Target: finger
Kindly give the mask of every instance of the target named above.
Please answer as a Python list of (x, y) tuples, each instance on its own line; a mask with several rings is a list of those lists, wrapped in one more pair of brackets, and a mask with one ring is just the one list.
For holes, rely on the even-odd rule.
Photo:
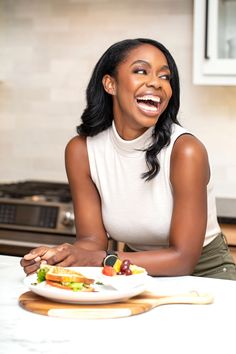
[(23, 257), (20, 261), (20, 265), (23, 267), (25, 267), (35, 264), (35, 262), (40, 261), (40, 256), (38, 260), (34, 259), (30, 260), (25, 260)]
[(42, 259), (47, 260), (48, 264), (52, 264), (50, 265), (56, 264), (60, 261), (65, 258), (70, 251), (70, 246), (68, 249), (68, 244), (61, 244), (63, 245), (56, 246), (48, 250), (42, 257)]
[(48, 264), (51, 265), (55, 264), (60, 265), (58, 264), (62, 262), (70, 255), (69, 250), (67, 250), (63, 249), (62, 251), (58, 251), (53, 255), (49, 258), (47, 260)]
[(57, 263), (56, 265), (60, 267), (70, 267), (71, 265), (71, 264), (68, 260), (68, 258), (65, 259), (61, 262)]
[(39, 257), (36, 258), (40, 258), (38, 260), (34, 259), (30, 261), (25, 261), (24, 258), (21, 259), (20, 264), (24, 269), (24, 270), (28, 275), (28, 269), (32, 269), (28, 267), (32, 267), (33, 269), (37, 269), (42, 265), (47, 264), (47, 261), (45, 260), (41, 260), (41, 258)]
[(32, 265), (24, 267), (24, 271), (27, 275), (32, 274), (36, 272), (40, 266), (40, 262), (36, 262), (38, 263), (35, 263)]
[(32, 250), (27, 254), (24, 257), (25, 260), (30, 260), (38, 258), (36, 257), (40, 257), (42, 256), (47, 252), (49, 248), (47, 247), (41, 246), (43, 247), (39, 247)]
[(58, 260), (57, 266), (66, 267), (70, 267), (74, 265), (75, 265), (75, 260), (73, 256), (73, 254), (72, 256), (69, 252), (68, 254), (63, 260), (59, 261)]
[(54, 247), (53, 249), (49, 249), (42, 257), (41, 255), (41, 259), (47, 261), (48, 263), (48, 260), (52, 258), (57, 252), (57, 251)]

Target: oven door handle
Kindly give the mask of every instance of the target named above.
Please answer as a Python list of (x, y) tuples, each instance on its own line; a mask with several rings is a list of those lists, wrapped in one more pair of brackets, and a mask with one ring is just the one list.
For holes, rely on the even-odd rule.
[(14, 246), (29, 247), (34, 248), (42, 246), (52, 247), (57, 245), (52, 244), (38, 243), (34, 242), (20, 241), (12, 240), (0, 239), (0, 245), (10, 245)]

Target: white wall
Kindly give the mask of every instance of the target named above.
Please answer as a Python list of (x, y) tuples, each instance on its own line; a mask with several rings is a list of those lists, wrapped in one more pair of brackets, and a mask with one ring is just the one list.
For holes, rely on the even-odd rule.
[(179, 118), (182, 123), (199, 137), (207, 146), (212, 164), (217, 196), (236, 196), (236, 161), (235, 157), (236, 145), (236, 87), (214, 87), (192, 86), (192, 45), (193, 5), (191, 0), (53, 0), (0, 0), (0, 182), (16, 181), (27, 179), (39, 179), (57, 181), (66, 181), (64, 166), (64, 148), (69, 138), (75, 135), (75, 128), (78, 123), (85, 104), (85, 89), (93, 67), (104, 50), (114, 42), (125, 38), (146, 37), (157, 39), (167, 46), (175, 57), (180, 72), (182, 101)]

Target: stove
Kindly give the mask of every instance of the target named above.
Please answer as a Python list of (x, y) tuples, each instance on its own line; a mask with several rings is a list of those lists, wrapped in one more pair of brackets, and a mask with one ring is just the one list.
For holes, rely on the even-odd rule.
[(75, 232), (73, 206), (69, 186), (67, 183), (48, 182), (38, 181), (23, 181), (23, 182), (4, 184), (0, 184), (0, 254), (23, 255), (31, 249), (41, 245), (54, 245), (66, 242), (71, 243), (75, 242)]

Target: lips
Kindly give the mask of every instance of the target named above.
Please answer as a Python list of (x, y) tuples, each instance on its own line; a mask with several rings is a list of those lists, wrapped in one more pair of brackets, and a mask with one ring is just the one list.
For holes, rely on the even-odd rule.
[(136, 99), (137, 104), (141, 111), (142, 110), (145, 114), (149, 114), (154, 115), (159, 113), (160, 109), (160, 104), (161, 100), (160, 97), (152, 95), (144, 95), (142, 96), (138, 96)]

